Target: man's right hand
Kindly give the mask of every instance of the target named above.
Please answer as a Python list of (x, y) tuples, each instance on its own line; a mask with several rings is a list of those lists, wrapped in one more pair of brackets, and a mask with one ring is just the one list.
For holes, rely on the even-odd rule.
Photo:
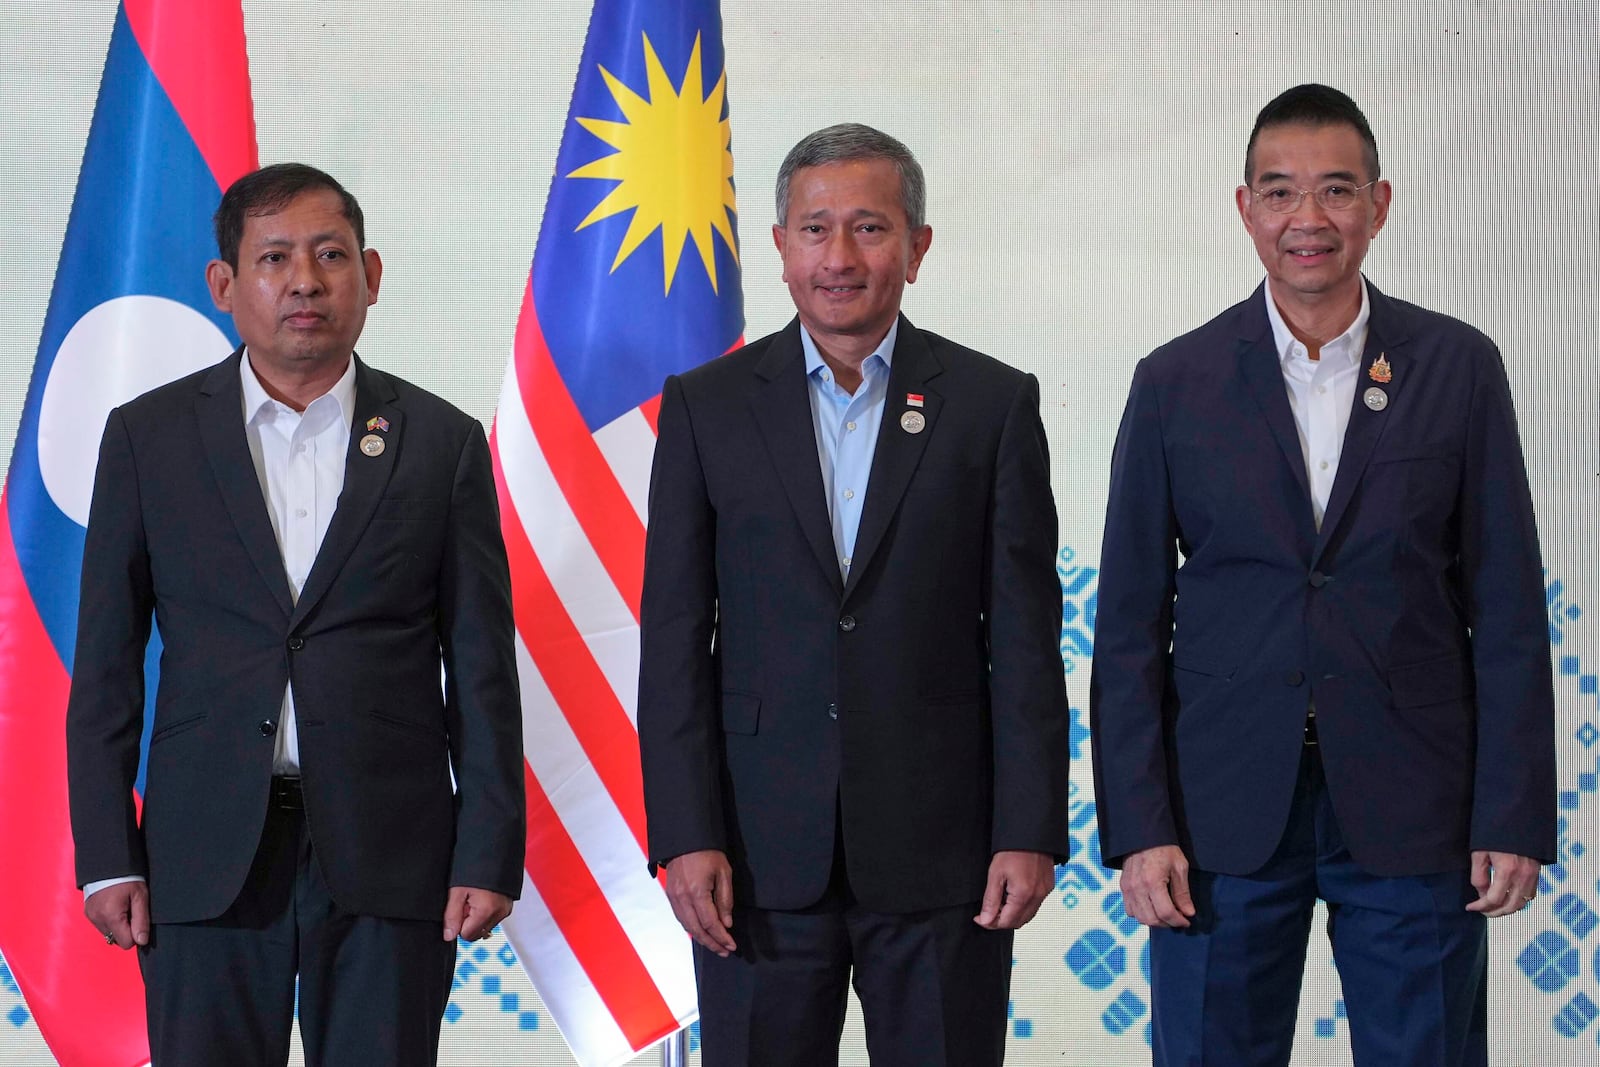
[(1176, 845), (1165, 845), (1133, 853), (1125, 859), (1120, 881), (1125, 910), (1140, 923), (1154, 927), (1187, 928), (1195, 912), (1188, 885), (1188, 860)]
[(87, 918), (101, 935), (122, 949), (129, 949), (136, 944), (142, 946), (148, 944), (150, 928), (148, 884), (142, 881), (132, 881), (111, 885), (94, 893), (86, 899), (84, 908)]
[(672, 858), (666, 865), (667, 878), (666, 891), (675, 916), (694, 941), (721, 957), (726, 957), (738, 949), (729, 931), (733, 923), (733, 902), (730, 863), (721, 850), (699, 850)]

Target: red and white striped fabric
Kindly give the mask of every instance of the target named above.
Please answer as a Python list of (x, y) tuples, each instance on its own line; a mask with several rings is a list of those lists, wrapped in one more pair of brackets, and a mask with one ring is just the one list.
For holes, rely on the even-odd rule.
[(504, 928), (562, 1034), (584, 1065), (612, 1065), (695, 1020), (696, 1001), (690, 945), (659, 885), (647, 872), (644, 811), (635, 720), (639, 642), (638, 619), (648, 481), (655, 440), (654, 399), (591, 433), (565, 389), (543, 342), (529, 293), (522, 305), (514, 354), (503, 386), (492, 441), (504, 533), (512, 570), (527, 768), (528, 840), (523, 898)]

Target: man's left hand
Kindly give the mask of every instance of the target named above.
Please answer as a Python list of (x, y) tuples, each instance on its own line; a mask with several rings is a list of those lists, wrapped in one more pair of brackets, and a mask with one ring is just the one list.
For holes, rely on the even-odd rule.
[(1045, 898), (1054, 887), (1054, 861), (1048, 853), (1013, 850), (996, 852), (990, 863), (986, 888), (979, 913), (973, 920), (979, 925), (990, 930), (1017, 929), (1033, 918)]
[(479, 888), (454, 886), (450, 888), (443, 921), (443, 939), (450, 942), (458, 937), (467, 941), (480, 940), (488, 936), (499, 923), (511, 913), (514, 902), (506, 895)]
[(1541, 864), (1536, 860), (1515, 854), (1475, 849), (1472, 853), (1471, 881), (1478, 894), (1478, 899), (1468, 904), (1465, 910), (1483, 913), (1488, 919), (1516, 913), (1526, 907), (1537, 894)]

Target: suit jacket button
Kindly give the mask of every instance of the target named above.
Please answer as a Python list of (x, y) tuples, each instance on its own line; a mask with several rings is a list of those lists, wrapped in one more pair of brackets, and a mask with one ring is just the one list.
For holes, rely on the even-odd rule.
[(836, 704), (829, 704), (827, 708), (827, 713), (830, 719), (837, 720), (838, 716), (838, 713)]
[(1289, 670), (1284, 677), (1285, 684), (1292, 687), (1301, 685), (1304, 680), (1304, 673), (1298, 670)]
[(258, 725), (258, 729), (262, 736), (267, 737), (272, 737), (276, 732), (276, 724), (270, 720), (262, 720)]
[(287, 644), (287, 648), (292, 652), (300, 651), (304, 646), (304, 638), (297, 636), (293, 636), (288, 639)]
[(854, 617), (850, 615), (845, 615), (839, 621), (838, 625), (840, 630), (844, 632), (852, 632), (856, 627), (857, 623)]
[(1314, 588), (1320, 589), (1330, 581), (1332, 577), (1319, 571), (1312, 571), (1309, 577), (1309, 584)]

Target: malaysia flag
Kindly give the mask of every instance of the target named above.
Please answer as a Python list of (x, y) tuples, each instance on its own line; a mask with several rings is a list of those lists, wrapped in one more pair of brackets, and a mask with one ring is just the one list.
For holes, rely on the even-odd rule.
[[(64, 1066), (147, 1063), (142, 987), (134, 955), (107, 946), (82, 915), (82, 897), (75, 885), (66, 783), (65, 710), (73, 661), (82, 552), (99, 439), (111, 407), (226, 356), (234, 344), (231, 321), (214, 309), (204, 281), (204, 265), (216, 254), (209, 221), (224, 188), (255, 166), (257, 157), (242, 13), (238, 0), (124, 0), (116, 11), (104, 72), (0, 510), (0, 850), (7, 874), (0, 881), (0, 949), (48, 1046)], [(155, 670), (158, 641), (153, 638), (146, 671)]]
[(738, 346), (744, 326), (720, 11), (715, 0), (596, 0), (497, 413), (493, 443), (504, 533), (511, 562), (523, 699), (529, 825), (524, 895), (505, 929), (550, 1012), (581, 1064), (613, 1065), (695, 1020), (696, 1002), (690, 944), (647, 866), (645, 822), (635, 714), (647, 491), (660, 389), (667, 377)]

